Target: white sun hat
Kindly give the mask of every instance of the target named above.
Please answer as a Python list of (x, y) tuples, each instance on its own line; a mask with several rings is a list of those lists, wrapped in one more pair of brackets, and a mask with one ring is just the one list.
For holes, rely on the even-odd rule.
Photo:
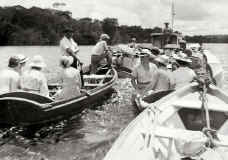
[(39, 55), (35, 55), (31, 60), (30, 67), (36, 67), (41, 68), (41, 69), (46, 67), (46, 63), (44, 61), (43, 57)]

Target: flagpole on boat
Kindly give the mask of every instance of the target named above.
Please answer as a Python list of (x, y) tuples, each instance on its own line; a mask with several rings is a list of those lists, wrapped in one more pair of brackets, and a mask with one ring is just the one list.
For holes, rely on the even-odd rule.
[(172, 30), (174, 30), (174, 21), (175, 11), (174, 4), (174, 0), (172, 0), (171, 3), (171, 22)]

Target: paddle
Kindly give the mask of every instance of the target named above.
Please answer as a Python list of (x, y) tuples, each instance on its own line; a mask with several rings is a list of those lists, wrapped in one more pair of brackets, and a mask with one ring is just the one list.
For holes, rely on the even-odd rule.
[(82, 66), (83, 64), (80, 60), (76, 54), (80, 51), (79, 50), (78, 48), (76, 51), (71, 50), (73, 49), (67, 48), (67, 50), (66, 50), (69, 55), (73, 57), (74, 60), (72, 65), (71, 66), (77, 69), (78, 67), (80, 71), (80, 74), (82, 86), (84, 86), (84, 82), (83, 75)]

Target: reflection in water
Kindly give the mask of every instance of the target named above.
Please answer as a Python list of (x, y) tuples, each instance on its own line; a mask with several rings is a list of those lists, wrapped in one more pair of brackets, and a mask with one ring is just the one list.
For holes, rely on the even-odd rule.
[(80, 114), (57, 123), (42, 127), (38, 126), (30, 128), (11, 128), (7, 133), (3, 133), (3, 128), (2, 133), (3, 137), (1, 139), (2, 145), (1, 143), (0, 158), (3, 159), (42, 159), (50, 159), (57, 160), (55, 159), (73, 160), (102, 159), (120, 132), (135, 116), (135, 109), (131, 104), (131, 98), (132, 88), (130, 84), (130, 79), (120, 79), (114, 87), (116, 91), (105, 101), (94, 108), (85, 110)]

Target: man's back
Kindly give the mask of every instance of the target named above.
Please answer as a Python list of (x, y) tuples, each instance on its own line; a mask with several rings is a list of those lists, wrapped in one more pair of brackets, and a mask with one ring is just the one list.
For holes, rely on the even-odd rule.
[(17, 72), (12, 69), (8, 68), (9, 69), (5, 69), (0, 72), (0, 94), (6, 93), (8, 92), (17, 91), (15, 90), (19, 89), (19, 77), (20, 77), (18, 72)]
[(132, 73), (135, 78), (136, 78), (139, 83), (143, 83), (151, 81), (155, 78), (154, 75), (156, 74), (157, 70), (157, 66), (155, 64), (151, 63), (149, 65), (149, 70), (145, 70), (143, 66), (142, 65), (142, 64), (137, 65), (133, 70), (133, 73)]
[(92, 54), (95, 55), (100, 55), (104, 54), (104, 53), (107, 49), (107, 43), (103, 40), (100, 41), (96, 44), (92, 50)]
[(159, 68), (158, 71), (158, 78), (154, 89), (155, 91), (168, 90), (173, 89), (174, 81), (172, 76), (167, 70)]

